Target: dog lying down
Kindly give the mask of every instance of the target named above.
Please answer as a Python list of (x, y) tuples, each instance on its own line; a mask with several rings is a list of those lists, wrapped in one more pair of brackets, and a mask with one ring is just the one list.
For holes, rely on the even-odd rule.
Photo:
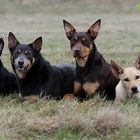
[(136, 61), (134, 67), (131, 67), (123, 68), (115, 62), (116, 61), (111, 60), (111, 68), (114, 75), (120, 79), (120, 80), (116, 87), (115, 92), (116, 90), (115, 106), (118, 106), (122, 101), (126, 101), (130, 99), (135, 96), (136, 98), (140, 99), (140, 56), (139, 56)]
[(62, 64), (58, 66), (54, 66), (49, 63), (48, 61), (43, 58), (40, 52), (43, 44), (42, 37), (37, 38), (36, 40), (31, 43), (27, 44), (23, 44), (18, 41), (13, 33), (10, 32), (8, 38), (8, 44), (11, 55), (11, 61), (12, 67), (16, 75), (21, 99), (26, 100), (33, 102), (33, 100), (37, 100), (41, 95), (41, 99), (42, 98), (46, 97), (47, 99), (51, 98), (52, 99), (57, 99), (57, 100), (61, 99), (68, 93), (73, 93), (73, 84), (75, 72), (75, 67), (74, 69), (73, 65), (67, 64)]

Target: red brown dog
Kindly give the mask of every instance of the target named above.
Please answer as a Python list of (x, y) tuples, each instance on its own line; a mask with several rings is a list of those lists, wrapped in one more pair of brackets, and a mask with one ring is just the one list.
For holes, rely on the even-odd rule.
[(97, 93), (99, 93), (102, 97), (106, 96), (107, 99), (114, 99), (115, 97), (115, 87), (119, 81), (119, 79), (114, 76), (111, 70), (110, 66), (103, 57), (98, 51), (94, 42), (94, 41), (98, 34), (98, 32), (100, 28), (101, 20), (99, 19), (86, 31), (88, 32), (77, 32), (75, 28), (69, 23), (67, 21), (63, 20), (64, 27), (66, 34), (67, 37), (70, 41), (70, 46), (74, 57), (76, 61), (76, 74), (74, 84), (74, 94), (81, 99), (86, 99), (93, 96)]

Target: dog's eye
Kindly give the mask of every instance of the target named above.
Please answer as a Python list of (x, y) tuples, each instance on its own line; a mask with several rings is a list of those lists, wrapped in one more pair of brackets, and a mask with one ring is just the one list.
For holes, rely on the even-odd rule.
[(75, 36), (74, 41), (77, 41), (78, 39), (78, 37), (76, 37)]
[(137, 75), (135, 78), (135, 79), (139, 79), (140, 77), (140, 76)]
[(24, 55), (28, 55), (29, 53), (30, 52), (26, 50), (24, 53), (26, 54)]
[(83, 36), (82, 41), (83, 42), (87, 41), (86, 40)]
[(130, 80), (127, 78), (125, 78), (124, 81), (128, 82)]
[(20, 54), (21, 52), (21, 50), (16, 50), (16, 54)]

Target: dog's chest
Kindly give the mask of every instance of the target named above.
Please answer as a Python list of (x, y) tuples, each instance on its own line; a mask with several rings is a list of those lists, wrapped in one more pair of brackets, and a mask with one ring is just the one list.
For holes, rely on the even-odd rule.
[(20, 91), (22, 95), (22, 96), (33, 95), (39, 95), (41, 92), (45, 90), (45, 87), (46, 81), (43, 81), (43, 78), (42, 80), (40, 79), (36, 76), (37, 77), (33, 76), (35, 77), (29, 77), (25, 79), (21, 80), (19, 80)]
[(83, 92), (87, 95), (85, 96), (92, 96), (95, 92), (96, 94), (96, 92), (98, 89), (100, 85), (98, 81), (92, 82), (87, 80), (87, 81), (82, 82), (78, 81), (74, 81), (74, 92), (77, 93), (81, 91), (85, 91)]

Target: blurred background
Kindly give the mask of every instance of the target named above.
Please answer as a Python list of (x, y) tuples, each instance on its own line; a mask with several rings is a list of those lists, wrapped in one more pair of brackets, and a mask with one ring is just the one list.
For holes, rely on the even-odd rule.
[(71, 23), (78, 31), (86, 31), (97, 19), (101, 18), (102, 23), (99, 35), (96, 40), (97, 47), (107, 60), (114, 59), (121, 63), (122, 65), (126, 66), (134, 64), (134, 60), (136, 59), (137, 55), (140, 50), (140, 10), (136, 9), (136, 4), (140, 3), (140, 0), (0, 0), (0, 36), (4, 38), (5, 42), (5, 46), (3, 56), (2, 54), (2, 59), (6, 66), (11, 69), (9, 58), (9, 53), (7, 45), (7, 37), (9, 32), (13, 32), (20, 42), (27, 43), (33, 42), (38, 36), (43, 36), (43, 47), (42, 52), (43, 56), (53, 64), (60, 63), (74, 63), (74, 59), (73, 59), (70, 51), (69, 42), (65, 35), (62, 20), (64, 19)]

